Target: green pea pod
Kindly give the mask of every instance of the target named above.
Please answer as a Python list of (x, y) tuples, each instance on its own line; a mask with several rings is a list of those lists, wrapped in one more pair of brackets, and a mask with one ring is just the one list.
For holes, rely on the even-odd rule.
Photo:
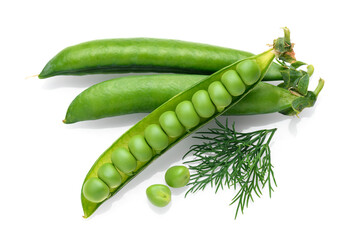
[[(172, 97), (184, 90), (201, 81), (208, 76), (202, 75), (168, 74), (127, 76), (102, 82), (90, 87), (78, 95), (72, 102), (68, 108), (65, 119), (62, 121), (65, 123), (73, 123), (81, 121), (98, 119), (115, 116), (134, 113), (151, 112)], [(239, 104), (234, 106), (225, 113), (227, 115), (240, 115), (261, 114), (277, 112), (281, 112), (287, 115), (292, 115), (294, 112), (292, 107), (295, 99), (303, 99), (303, 96), (295, 95), (290, 91), (261, 81)], [(311, 107), (315, 102), (317, 98), (311, 98), (305, 107)]]
[[(39, 75), (39, 78), (46, 78), (59, 75), (82, 75), (100, 73), (148, 72), (162, 72), (200, 74), (211, 74), (236, 61), (252, 56), (254, 55), (248, 52), (227, 48), (198, 43), (175, 40), (146, 38), (125, 38), (123, 39), (107, 39), (91, 41), (82, 43), (66, 48), (61, 51), (48, 62)], [(276, 80), (281, 79), (281, 72), (282, 68), (279, 64), (273, 63), (263, 80)]]
[[(236, 62), (228, 66), (197, 83), (191, 87), (175, 96), (157, 108), (144, 118), (132, 127), (112, 144), (97, 160), (92, 167), (85, 178), (82, 189), (81, 198), (85, 218), (89, 217), (101, 204), (116, 193), (127, 183), (139, 173), (154, 160), (181, 140), (196, 130), (235, 105), (247, 94), (262, 80), (270, 66), (275, 56), (275, 52), (271, 49), (261, 54), (242, 60)], [(137, 166), (132, 175), (125, 174), (120, 171), (122, 181), (119, 187), (109, 188), (109, 194), (101, 188), (101, 194), (94, 192), (88, 191), (88, 189), (93, 190), (94, 188), (88, 181), (98, 179), (97, 173), (99, 168), (106, 163), (111, 163), (112, 152), (117, 149), (122, 147), (127, 148), (132, 139), (139, 136), (144, 136), (145, 130), (150, 124), (159, 124), (159, 118), (165, 113), (174, 112), (178, 105), (186, 101), (191, 101), (194, 94), (201, 90), (208, 90), (210, 84), (221, 80), (222, 75), (229, 70), (236, 70), (237, 66), (245, 61), (251, 61), (257, 64), (259, 72), (259, 78), (250, 85), (246, 85), (244, 93), (238, 96), (233, 96), (230, 104), (226, 106), (221, 106), (222, 110), (217, 112), (212, 116), (208, 118), (201, 118), (198, 124), (189, 128), (176, 137), (169, 137), (169, 141), (168, 146), (161, 151), (155, 151), (153, 148), (153, 155), (149, 161), (137, 161)], [(243, 69), (240, 76), (246, 76), (246, 72), (253, 72), (253, 69)], [(187, 108), (185, 116), (191, 115)], [(97, 197), (92, 201), (92, 193)], [(84, 192), (88, 194), (88, 198), (84, 197)], [(106, 198), (105, 201), (101, 199)]]

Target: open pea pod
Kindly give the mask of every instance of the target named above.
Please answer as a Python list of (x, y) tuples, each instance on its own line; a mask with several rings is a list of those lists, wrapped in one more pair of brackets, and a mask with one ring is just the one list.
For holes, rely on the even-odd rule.
[[(98, 159), (94, 164), (88, 173), (84, 181), (81, 194), (82, 204), (85, 218), (89, 217), (100, 205), (115, 194), (154, 160), (184, 138), (216, 117), (222, 114), (236, 104), (252, 90), (262, 80), (275, 57), (275, 52), (271, 49), (261, 54), (245, 59), (236, 62), (222, 69), (175, 96), (160, 106), (132, 127), (112, 144)], [(136, 159), (136, 168), (129, 174), (121, 171), (117, 164), (124, 159)], [(113, 164), (115, 166), (108, 171), (102, 171), (108, 168), (109, 164)], [(116, 155), (119, 148), (125, 154)], [(121, 180), (117, 181), (119, 174)]]

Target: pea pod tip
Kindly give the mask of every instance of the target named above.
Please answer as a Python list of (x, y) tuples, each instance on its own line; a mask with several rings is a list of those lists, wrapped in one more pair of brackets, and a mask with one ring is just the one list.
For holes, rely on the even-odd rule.
[(39, 74), (34, 74), (36, 75), (33, 75), (25, 77), (25, 79), (28, 79), (38, 77), (39, 79)]

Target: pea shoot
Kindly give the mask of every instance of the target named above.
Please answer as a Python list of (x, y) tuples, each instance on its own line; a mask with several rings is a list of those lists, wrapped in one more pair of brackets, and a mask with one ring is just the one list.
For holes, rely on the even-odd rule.
[(246, 206), (247, 208), (250, 201), (254, 201), (253, 196), (255, 193), (259, 198), (262, 194), (262, 189), (267, 185), (271, 198), (271, 192), (274, 191), (273, 187), (276, 183), (271, 161), (269, 144), (277, 128), (267, 130), (267, 129), (247, 133), (243, 133), (235, 131), (235, 123), (229, 128), (227, 119), (225, 126), (216, 119), (215, 120), (218, 127), (209, 129), (205, 132), (198, 132), (193, 138), (199, 139), (205, 141), (197, 145), (193, 145), (183, 158), (192, 153), (195, 158), (193, 160), (185, 161), (184, 164), (188, 164), (191, 174), (189, 184), (190, 187), (185, 196), (189, 193), (194, 193), (200, 190), (204, 190), (208, 186), (215, 187), (215, 194), (220, 189), (226, 188), (237, 190), (236, 194), (231, 201), (231, 205), (237, 203), (235, 218), (237, 217), (239, 210), (243, 213)]

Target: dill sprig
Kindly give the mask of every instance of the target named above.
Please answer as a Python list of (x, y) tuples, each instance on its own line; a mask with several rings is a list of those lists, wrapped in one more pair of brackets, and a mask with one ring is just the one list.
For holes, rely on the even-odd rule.
[(276, 129), (266, 129), (247, 133), (235, 132), (235, 122), (229, 128), (227, 119), (225, 125), (221, 124), (216, 118), (215, 120), (218, 127), (209, 129), (205, 132), (197, 132), (193, 138), (199, 139), (204, 141), (203, 143), (191, 146), (189, 151), (184, 156), (184, 158), (191, 153), (195, 156), (193, 160), (185, 161), (184, 164), (189, 164), (189, 168), (191, 173), (190, 180), (188, 184), (190, 187), (185, 196), (189, 193), (194, 193), (200, 190), (204, 190), (208, 185), (215, 188), (215, 194), (219, 189), (230, 188), (237, 190), (236, 194), (231, 201), (230, 205), (237, 203), (235, 218), (237, 217), (239, 210), (243, 213), (245, 207), (248, 207), (249, 201), (254, 201), (253, 196), (254, 194), (258, 196), (262, 195), (262, 190), (267, 184), (271, 198), (271, 191), (274, 191), (273, 187), (276, 183), (271, 162), (270, 151), (269, 145)]

